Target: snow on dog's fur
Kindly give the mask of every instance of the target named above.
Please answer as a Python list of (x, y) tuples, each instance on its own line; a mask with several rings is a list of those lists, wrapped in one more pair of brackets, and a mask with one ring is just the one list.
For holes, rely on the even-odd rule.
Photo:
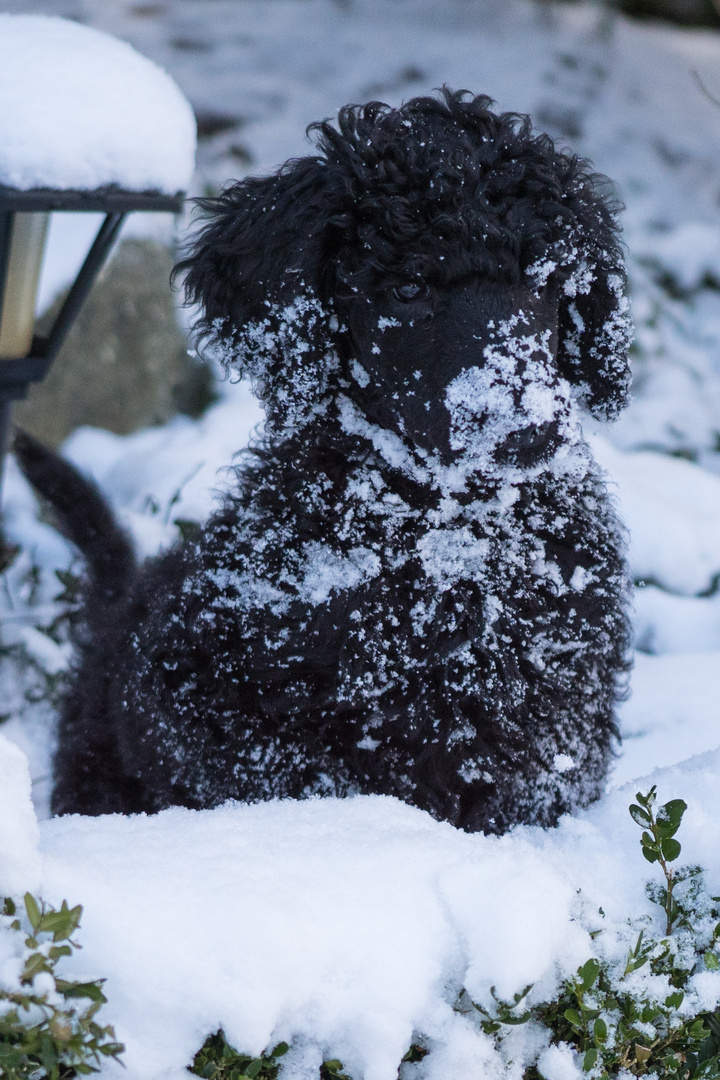
[(379, 792), (397, 796), (461, 827), (500, 832), (516, 822), (550, 823), (601, 794), (616, 735), (614, 710), (627, 672), (626, 580), (620, 527), (581, 433), (579, 408), (610, 418), (626, 403), (628, 324), (615, 212), (603, 180), (516, 114), (494, 115), (489, 98), (447, 92), (393, 109), (378, 103), (343, 109), (337, 122), (317, 125), (319, 155), (289, 162), (274, 176), (244, 179), (204, 205), (209, 216), (181, 269), (190, 301), (203, 305), (199, 333), (230, 370), (250, 378), (267, 414), (262, 440), (240, 458), (235, 486), (197, 538), (138, 568), (97, 492), (66, 465), (22, 435), (16, 448), (25, 473), (54, 504), (90, 563), (85, 616), (78, 643), (78, 664), (61, 719), (53, 805), (56, 812), (154, 811), (173, 804), (207, 808), (226, 800)]

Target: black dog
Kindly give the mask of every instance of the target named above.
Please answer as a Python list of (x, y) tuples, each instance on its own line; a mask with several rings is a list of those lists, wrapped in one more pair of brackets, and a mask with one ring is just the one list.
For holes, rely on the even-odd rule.
[(198, 537), (137, 569), (130, 548), (97, 492), (66, 464), (23, 435), (16, 446), (24, 473), (55, 506), (90, 567), (78, 666), (61, 721), (53, 807), (56, 812), (156, 811), (172, 804), (207, 808), (225, 801), (379, 792), (397, 796), (465, 829), (500, 832), (517, 822), (549, 824), (600, 795), (616, 735), (614, 713), (627, 673), (626, 581), (620, 529), (580, 431), (577, 402), (607, 418), (626, 403), (628, 326), (615, 209), (586, 163), (559, 151), (522, 116), (490, 112), (490, 98), (447, 92), (393, 109), (379, 103), (342, 109), (337, 125), (317, 124), (319, 155), (287, 163), (275, 176), (245, 179), (204, 205), (211, 214), (181, 270), (189, 299), (204, 306), (199, 330), (229, 367), (250, 377), (267, 414), (263, 440), (243, 456), (234, 490)]

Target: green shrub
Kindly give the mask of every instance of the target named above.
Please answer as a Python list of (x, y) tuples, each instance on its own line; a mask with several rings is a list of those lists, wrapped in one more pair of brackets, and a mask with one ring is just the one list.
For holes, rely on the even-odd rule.
[[(257, 1058), (239, 1053), (228, 1044), (222, 1030), (209, 1037), (197, 1054), (189, 1071), (207, 1080), (276, 1080), (280, 1064), (279, 1059), (289, 1051), (288, 1043), (281, 1042), (272, 1051), (266, 1052)], [(319, 1080), (352, 1080), (345, 1072), (342, 1063), (336, 1059), (323, 1061), (319, 1071)], [(403, 1060), (407, 1062), (417, 1062), (427, 1055), (427, 1050), (413, 1044)]]
[(95, 1072), (102, 1057), (118, 1058), (125, 1047), (116, 1041), (112, 1026), (99, 1026), (94, 1017), (106, 1000), (101, 988), (103, 980), (83, 983), (64, 980), (55, 973), (59, 963), (78, 946), (72, 936), (78, 928), (82, 910), (80, 906), (69, 908), (64, 900), (59, 911), (40, 903), (29, 892), (25, 897), (25, 913), (20, 915), (12, 899), (5, 899), (0, 920), (0, 932), (19, 935), (18, 947), (21, 969), (17, 987), (11, 990), (0, 988), (0, 1076), (9, 1080), (63, 1080)]
[(280, 1043), (273, 1050), (255, 1058), (250, 1055), (240, 1054), (226, 1042), (224, 1032), (220, 1031), (208, 1038), (196, 1056), (189, 1071), (208, 1080), (276, 1080), (279, 1067), (279, 1059), (290, 1049), (286, 1043)]
[[(655, 787), (630, 806), (631, 817), (642, 829), (640, 843), (644, 859), (660, 868), (661, 880), (647, 883), (647, 896), (663, 911), (661, 932), (647, 915), (627, 920), (634, 929), (633, 943), (620, 960), (616, 949), (589, 958), (571, 978), (565, 980), (552, 1001), (529, 1005), (530, 985), (505, 1002), (492, 991), (493, 1007), (474, 1003), (464, 990), (456, 1004), (457, 1011), (475, 1018), (481, 1030), (493, 1039), (499, 1053), (509, 1061), (513, 1052), (512, 1032), (524, 1024), (540, 1025), (551, 1045), (572, 1048), (589, 1080), (609, 1080), (631, 1076), (668, 1080), (720, 1080), (720, 1012), (694, 1011), (686, 1000), (691, 977), (701, 970), (720, 971), (720, 898), (708, 895), (700, 866), (676, 867), (682, 849), (677, 837), (687, 805), (675, 799), (657, 808)], [(22, 914), (11, 899), (6, 898), (0, 919), (0, 932), (18, 935), (19, 976), (14, 989), (0, 989), (0, 1076), (9, 1080), (63, 1080), (95, 1072), (103, 1057), (118, 1058), (123, 1049), (110, 1026), (100, 1026), (94, 1017), (105, 1002), (101, 980), (85, 983), (63, 980), (55, 971), (64, 957), (71, 955), (82, 910), (63, 903), (59, 911), (40, 903), (28, 892)], [(235, 1051), (221, 1031), (208, 1038), (188, 1070), (206, 1080), (277, 1080), (282, 1056), (289, 1050), (284, 1042), (257, 1057)], [(319, 1069), (319, 1080), (349, 1080), (339, 1059), (326, 1060)], [(415, 1042), (404, 1057), (406, 1065), (422, 1060), (428, 1048)], [(525, 1068), (525, 1080), (539, 1080), (541, 1075), (535, 1062)], [(606, 931), (601, 928), (590, 934), (597, 942)]]
[[(511, 1002), (497, 1002), (493, 1013), (471, 1002), (484, 1031), (493, 1036), (501, 1053), (511, 1025), (538, 1022), (550, 1032), (552, 1045), (565, 1044), (578, 1052), (583, 1069), (592, 1080), (611, 1080), (621, 1074), (670, 1080), (713, 1080), (720, 1077), (720, 1011), (689, 1014), (682, 1008), (691, 976), (704, 969), (720, 969), (720, 898), (707, 895), (701, 867), (673, 868), (682, 848), (676, 838), (687, 804), (675, 799), (656, 809), (656, 790), (654, 786), (647, 795), (639, 794), (629, 809), (633, 820), (642, 828), (641, 849), (646, 861), (660, 865), (663, 883), (647, 883), (647, 896), (663, 909), (664, 933), (653, 933), (649, 920), (634, 919), (637, 937), (622, 963), (591, 957), (562, 986), (556, 999), (530, 1008), (523, 1005), (532, 987), (528, 987)], [(541, 1075), (534, 1064), (525, 1071), (526, 1080), (534, 1080)], [(662, 980), (632, 978), (641, 969)]]

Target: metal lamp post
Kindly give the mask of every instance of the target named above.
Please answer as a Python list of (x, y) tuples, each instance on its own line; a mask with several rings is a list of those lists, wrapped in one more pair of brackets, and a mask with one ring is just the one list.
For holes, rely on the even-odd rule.
[[(0, 185), (0, 477), (10, 438), (12, 403), (26, 396), (30, 385), (43, 379), (59, 351), (111, 248), (128, 213), (138, 211), (179, 213), (183, 208), (184, 194), (128, 191), (114, 186), (89, 191), (43, 189), (21, 190)], [(105, 217), (82, 265), (47, 335), (42, 337), (35, 334), (35, 307), (49, 217), (52, 211), (104, 213)]]

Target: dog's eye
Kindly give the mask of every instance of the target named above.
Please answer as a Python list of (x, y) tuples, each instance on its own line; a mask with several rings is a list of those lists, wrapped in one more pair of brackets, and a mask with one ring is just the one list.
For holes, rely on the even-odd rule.
[(407, 303), (423, 299), (429, 294), (429, 288), (427, 283), (415, 281), (396, 286), (393, 290), (394, 297), (402, 302)]

